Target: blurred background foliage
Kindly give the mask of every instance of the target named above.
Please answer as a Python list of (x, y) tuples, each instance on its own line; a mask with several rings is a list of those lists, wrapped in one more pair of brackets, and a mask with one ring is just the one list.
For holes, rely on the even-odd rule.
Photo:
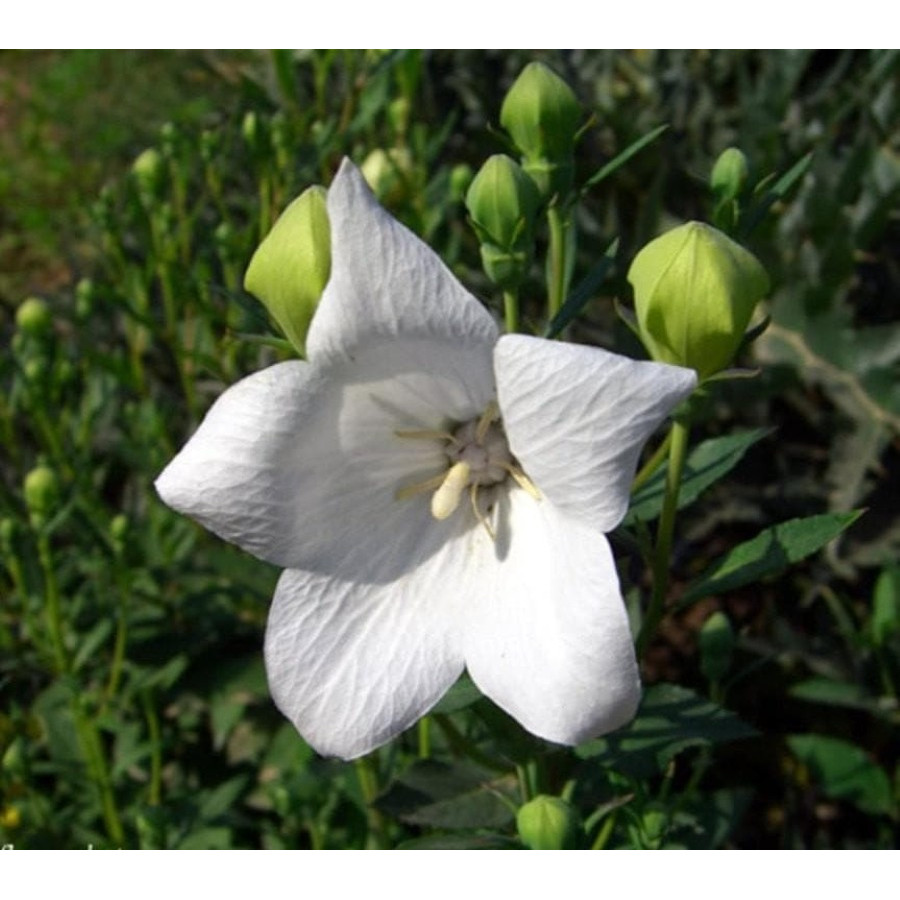
[[(151, 483), (221, 391), (243, 375), (291, 354), (258, 303), (242, 291), (243, 273), (255, 246), (290, 199), (312, 182), (327, 184), (344, 154), (361, 164), (384, 204), (434, 246), (470, 288), (493, 304), (461, 200), (471, 174), (490, 153), (507, 150), (497, 122), (504, 91), (527, 62), (540, 58), (565, 77), (594, 117), (579, 146), (577, 182), (582, 184), (616, 153), (661, 124), (667, 131), (583, 199), (576, 283), (618, 235), (617, 264), (570, 329), (572, 339), (642, 355), (615, 313), (614, 298), (629, 302), (626, 267), (640, 245), (676, 222), (717, 214), (707, 183), (712, 164), (725, 147), (740, 146), (764, 190), (799, 163), (802, 175), (747, 239), (771, 274), (770, 325), (746, 356), (760, 376), (721, 384), (705, 404), (698, 433), (707, 439), (760, 428), (739, 464), (684, 513), (678, 525), (673, 601), (710, 561), (775, 521), (866, 507), (865, 515), (824, 553), (764, 582), (710, 595), (670, 616), (646, 660), (647, 701), (633, 728), (568, 756), (541, 745), (547, 791), (569, 785), (596, 846), (888, 847), (897, 843), (900, 652), (900, 443), (900, 58), (895, 51), (640, 51), (273, 51), (268, 53), (50, 52), (0, 54), (0, 464), (0, 840), (20, 846), (241, 847), (514, 846), (515, 761), (535, 752), (535, 740), (495, 727), (500, 713), (463, 683), (441, 706), (428, 754), (412, 734), (357, 766), (317, 759), (269, 702), (262, 665), (261, 634), (277, 573), (161, 506)], [(523, 289), (524, 320), (538, 326), (541, 279)], [(480, 749), (484, 769), (460, 761), (461, 738)], [(627, 576), (628, 533), (615, 542)]]

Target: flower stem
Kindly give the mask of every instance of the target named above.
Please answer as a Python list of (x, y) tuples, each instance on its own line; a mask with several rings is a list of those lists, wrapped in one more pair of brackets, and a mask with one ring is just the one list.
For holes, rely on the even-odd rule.
[(552, 320), (560, 310), (564, 299), (567, 263), (566, 256), (566, 227), (559, 205), (554, 203), (547, 210), (550, 243), (549, 250), (548, 285), (548, 321)]
[(650, 606), (645, 617), (637, 642), (637, 654), (639, 658), (643, 657), (663, 617), (668, 584), (668, 578), (675, 519), (689, 436), (689, 427), (686, 420), (676, 419), (672, 425), (669, 437), (669, 454), (665, 493), (658, 529), (653, 562), (653, 587)]
[(637, 473), (633, 481), (631, 489), (632, 495), (638, 492), (655, 473), (666, 459), (668, 455), (671, 439), (671, 432), (669, 432), (665, 438), (652, 455)]
[(365, 806), (365, 810), (368, 826), (370, 847), (377, 849), (386, 849), (389, 845), (384, 817), (374, 804), (379, 792), (378, 783), (378, 764), (374, 754), (357, 759), (354, 764)]
[(506, 331), (511, 334), (517, 332), (519, 328), (519, 298), (517, 289), (508, 289), (503, 292)]

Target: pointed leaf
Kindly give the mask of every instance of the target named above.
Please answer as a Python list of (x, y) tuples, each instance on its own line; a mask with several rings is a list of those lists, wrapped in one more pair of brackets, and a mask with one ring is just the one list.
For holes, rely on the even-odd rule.
[(670, 125), (664, 124), (654, 129), (647, 134), (635, 141), (597, 171), (585, 184), (585, 189), (594, 186), (614, 173), (645, 147), (654, 141), (668, 129)]
[(834, 513), (787, 521), (765, 530), (751, 540), (739, 545), (716, 562), (695, 582), (683, 597), (682, 603), (689, 603), (703, 597), (732, 590), (783, 570), (789, 565), (814, 553), (839, 535), (859, 517), (862, 511), (853, 511), (848, 513)]

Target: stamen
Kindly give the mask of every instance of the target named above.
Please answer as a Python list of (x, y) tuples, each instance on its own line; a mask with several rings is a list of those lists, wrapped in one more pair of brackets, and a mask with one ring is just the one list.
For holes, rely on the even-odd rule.
[(518, 485), (522, 488), (535, 500), (541, 500), (541, 494), (531, 480), (527, 477), (523, 471), (509, 463), (496, 463), (502, 468), (515, 480)]
[(492, 527), (487, 518), (481, 511), (477, 501), (479, 484), (473, 483), (470, 487), (470, 499), (472, 508), (477, 519), (485, 529), (490, 539), (495, 542), (496, 537)]
[(477, 443), (482, 443), (491, 425), (499, 416), (499, 407), (495, 401), (491, 401), (482, 414), (476, 427), (475, 438)]
[(446, 472), (441, 473), (425, 481), (402, 487), (396, 490), (394, 496), (395, 500), (406, 500), (418, 494), (438, 488), (444, 481), (446, 477)]
[(394, 435), (400, 438), (411, 439), (440, 440), (451, 442), (455, 445), (460, 446), (460, 442), (450, 433), (446, 431), (430, 430), (425, 429), (423, 430), (395, 430)]
[(433, 495), (431, 502), (431, 512), (435, 519), (442, 520), (448, 518), (458, 507), (462, 494), (467, 486), (472, 467), (466, 462), (460, 461), (451, 466), (442, 478), (441, 483)]

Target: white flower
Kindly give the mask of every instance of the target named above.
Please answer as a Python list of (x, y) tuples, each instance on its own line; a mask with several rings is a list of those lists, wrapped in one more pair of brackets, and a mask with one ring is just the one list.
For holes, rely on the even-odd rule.
[(345, 162), (327, 194), (332, 237), (332, 274), (307, 337), (308, 362), (285, 362), (247, 377), (219, 397), (194, 436), (155, 482), (163, 501), (253, 554), (286, 569), (279, 580), (267, 626), (265, 658), (273, 698), (308, 742), (322, 754), (354, 758), (386, 742), (428, 712), (466, 668), (480, 689), (536, 736), (570, 745), (613, 729), (632, 718), (641, 692), (636, 662), (611, 552), (604, 534), (621, 522), (642, 444), (675, 404), (692, 392), (696, 376), (689, 370), (620, 357), (598, 349), (516, 335), (500, 336), (490, 314), (457, 281), (428, 247), (380, 208), (353, 164)]

